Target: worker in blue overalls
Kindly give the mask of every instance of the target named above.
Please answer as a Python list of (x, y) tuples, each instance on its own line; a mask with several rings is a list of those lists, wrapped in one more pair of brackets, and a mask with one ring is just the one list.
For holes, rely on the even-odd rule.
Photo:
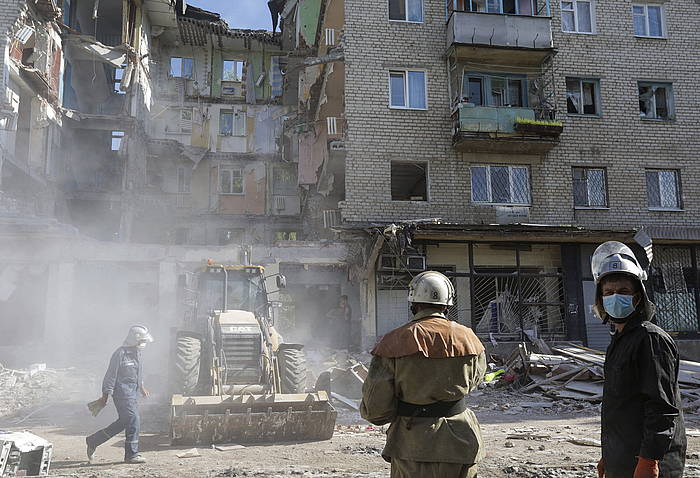
[(92, 461), (96, 448), (124, 430), (125, 434), (125, 455), (124, 462), (129, 463), (145, 463), (145, 459), (138, 453), (138, 447), (140, 423), (138, 408), (138, 393), (147, 398), (150, 394), (143, 385), (142, 373), (141, 352), (148, 343), (152, 343), (153, 339), (146, 326), (136, 325), (131, 327), (123, 345), (114, 352), (103, 381), (102, 390), (101, 405), (105, 406), (111, 394), (118, 414), (118, 419), (107, 427), (94, 433), (86, 438), (88, 460)]

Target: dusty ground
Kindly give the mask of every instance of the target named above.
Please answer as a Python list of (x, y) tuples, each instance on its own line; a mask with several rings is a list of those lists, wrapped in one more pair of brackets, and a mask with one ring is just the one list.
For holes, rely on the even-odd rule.
[[(127, 465), (120, 463), (123, 456), (123, 437), (118, 437), (99, 448), (95, 464), (86, 464), (84, 436), (108, 423), (116, 416), (111, 406), (97, 418), (90, 417), (84, 403), (91, 398), (68, 393), (61, 395), (60, 399), (21, 409), (10, 415), (0, 416), (0, 429), (20, 430), (27, 429), (53, 442), (55, 449), (52, 474), (85, 478), (170, 477), (236, 477), (249, 476), (291, 478), (296, 477), (389, 477), (389, 465), (379, 456), (385, 440), (381, 429), (366, 429), (367, 425), (355, 412), (340, 408), (339, 427), (333, 439), (318, 443), (295, 443), (267, 446), (255, 446), (224, 452), (199, 448), (200, 457), (181, 459), (175, 456), (188, 448), (173, 448), (168, 445), (167, 426), (167, 407), (161, 396), (142, 405), (143, 427), (141, 448), (148, 461), (146, 465)], [(514, 392), (486, 390), (469, 399), (481, 422), (486, 444), (487, 456), (480, 468), (480, 477), (572, 478), (595, 477), (594, 464), (599, 456), (600, 448), (570, 443), (569, 439), (596, 440), (599, 434), (599, 407), (571, 402), (546, 403), (540, 396), (521, 396)], [(686, 477), (700, 477), (700, 438), (689, 436), (689, 457)], [(688, 428), (698, 428), (700, 417), (688, 416)]]

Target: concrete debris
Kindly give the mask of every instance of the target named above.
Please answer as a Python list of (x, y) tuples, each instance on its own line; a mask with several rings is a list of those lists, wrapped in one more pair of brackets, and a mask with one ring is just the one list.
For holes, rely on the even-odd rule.
[(578, 438), (574, 437), (567, 440), (569, 442), (578, 445), (584, 446), (601, 447), (601, 443), (600, 440), (588, 438)]
[(368, 354), (352, 354), (345, 350), (320, 349), (307, 351), (307, 359), (311, 372), (317, 375), (315, 390), (327, 390), (336, 403), (354, 410), (359, 410), (359, 403), (362, 397), (362, 386), (368, 372), (367, 364), (372, 357)]
[(23, 476), (46, 476), (49, 472), (53, 451), (53, 444), (29, 432), (9, 432), (0, 430), (0, 477)]
[(197, 449), (193, 448), (181, 453), (175, 455), (179, 458), (190, 458), (201, 457), (201, 455)]
[(243, 445), (236, 444), (232, 445), (217, 445), (213, 444), (211, 448), (217, 451), (223, 452), (241, 449), (247, 448)]

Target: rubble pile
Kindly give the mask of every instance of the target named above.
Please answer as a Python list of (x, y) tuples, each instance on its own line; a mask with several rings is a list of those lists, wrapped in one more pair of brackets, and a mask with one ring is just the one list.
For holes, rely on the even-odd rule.
[(55, 394), (60, 388), (59, 371), (47, 369), (45, 364), (34, 364), (25, 370), (18, 370), (6, 368), (0, 364), (0, 417), (11, 415), (21, 409), (38, 405), (50, 398), (55, 400)]
[[(541, 353), (528, 352), (526, 344), (521, 344), (506, 361), (502, 369), (503, 373), (499, 374), (490, 384), (510, 383), (517, 385), (520, 393), (538, 393), (552, 399), (577, 402), (600, 403), (603, 395), (605, 353), (573, 344), (566, 344), (549, 347), (540, 342), (538, 346)], [(700, 414), (700, 363), (682, 360), (680, 364), (679, 384), (685, 410)]]

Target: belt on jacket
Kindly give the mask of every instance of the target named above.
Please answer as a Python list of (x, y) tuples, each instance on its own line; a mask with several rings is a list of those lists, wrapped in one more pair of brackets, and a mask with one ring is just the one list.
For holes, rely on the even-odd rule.
[(440, 401), (425, 405), (419, 405), (413, 404), (399, 400), (397, 408), (397, 416), (413, 417), (450, 417), (464, 412), (467, 408), (465, 398), (455, 401)]

